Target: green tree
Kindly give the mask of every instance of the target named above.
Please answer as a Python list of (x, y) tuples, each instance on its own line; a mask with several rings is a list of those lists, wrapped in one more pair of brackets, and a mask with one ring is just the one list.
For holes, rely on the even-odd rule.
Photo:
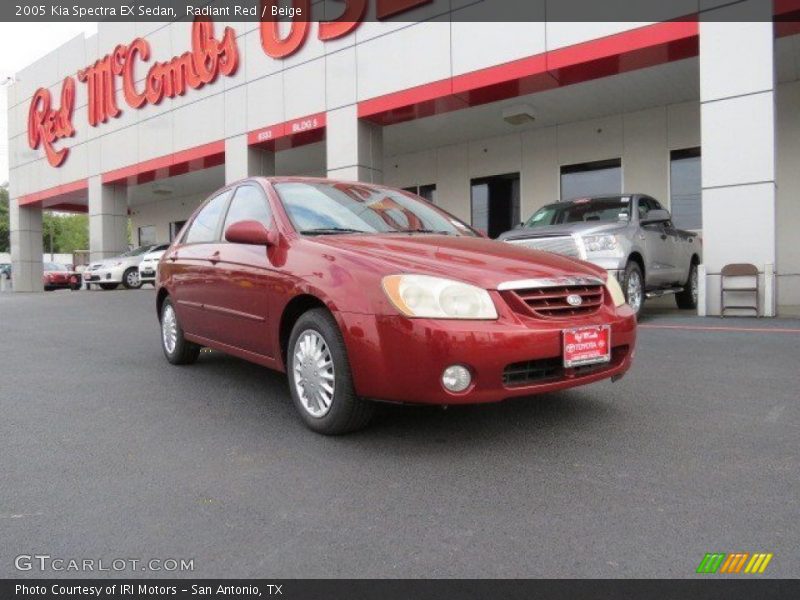
[(64, 214), (45, 211), (43, 215), (43, 224), (42, 231), (44, 253), (71, 253), (77, 250), (83, 250), (88, 248), (88, 216), (81, 214)]
[(10, 246), (10, 232), (9, 209), (9, 199), (7, 186), (5, 185), (0, 186), (0, 252), (9, 252)]

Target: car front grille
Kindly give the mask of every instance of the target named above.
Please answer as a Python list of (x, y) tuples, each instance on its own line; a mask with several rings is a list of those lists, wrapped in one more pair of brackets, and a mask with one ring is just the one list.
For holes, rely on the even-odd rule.
[(564, 368), (562, 357), (556, 357), (525, 361), (510, 364), (505, 367), (503, 373), (503, 384), (507, 387), (516, 387), (559, 380), (568, 377), (581, 377), (612, 369), (622, 364), (629, 351), (629, 346), (622, 345), (613, 348), (610, 362), (579, 366), (571, 368)]
[[(604, 295), (604, 286), (598, 283), (578, 285), (568, 285), (515, 289), (502, 292), (513, 309), (517, 312), (528, 315), (552, 318), (568, 318), (574, 316), (582, 316), (594, 314), (599, 310), (603, 303)], [(579, 303), (576, 298), (580, 299)]]
[(550, 252), (576, 258), (580, 258), (580, 253), (575, 239), (571, 236), (557, 236), (553, 237), (536, 237), (519, 240), (509, 240), (510, 243), (532, 249)]

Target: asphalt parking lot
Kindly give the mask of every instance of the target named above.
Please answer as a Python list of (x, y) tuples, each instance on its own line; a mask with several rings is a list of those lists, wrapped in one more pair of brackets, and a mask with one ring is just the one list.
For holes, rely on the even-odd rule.
[(16, 555), (41, 553), (68, 558), (194, 558), (194, 577), (691, 577), (705, 552), (771, 552), (775, 555), (763, 577), (797, 577), (800, 531), (796, 502), (800, 488), (799, 320), (696, 319), (659, 314), (644, 319), (635, 366), (623, 381), (494, 405), (446, 410), (386, 406), (369, 430), (345, 437), (325, 438), (308, 431), (296, 416), (282, 375), (217, 353), (204, 353), (194, 367), (172, 367), (160, 350), (152, 287), (137, 291), (0, 294), (0, 577), (43, 576), (14, 569)]

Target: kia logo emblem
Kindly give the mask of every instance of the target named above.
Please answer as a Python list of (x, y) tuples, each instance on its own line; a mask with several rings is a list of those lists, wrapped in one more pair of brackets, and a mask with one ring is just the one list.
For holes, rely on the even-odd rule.
[(566, 300), (569, 305), (574, 306), (576, 307), (581, 305), (583, 301), (581, 296), (576, 294), (572, 294), (567, 296)]

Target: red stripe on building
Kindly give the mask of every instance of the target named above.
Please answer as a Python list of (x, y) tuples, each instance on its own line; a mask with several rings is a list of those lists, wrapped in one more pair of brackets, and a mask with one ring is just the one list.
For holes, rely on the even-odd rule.
[(324, 140), (327, 121), (325, 111), (258, 129), (248, 133), (248, 144), (261, 147), (273, 151), (278, 151), (318, 142)]
[(58, 199), (59, 203), (63, 203), (83, 197), (84, 193), (88, 188), (88, 179), (82, 179), (70, 183), (64, 184), (22, 196), (18, 200), (20, 205), (42, 204), (46, 200)]
[(175, 176), (224, 164), (225, 150), (225, 144), (224, 139), (192, 148), (149, 160), (102, 174), (102, 184), (121, 183), (127, 185), (136, 185)]
[(359, 102), (358, 117), (383, 125), (392, 124), (528, 94), (696, 56), (699, 48), (699, 27), (697, 21), (688, 20), (658, 23), (551, 51)]

